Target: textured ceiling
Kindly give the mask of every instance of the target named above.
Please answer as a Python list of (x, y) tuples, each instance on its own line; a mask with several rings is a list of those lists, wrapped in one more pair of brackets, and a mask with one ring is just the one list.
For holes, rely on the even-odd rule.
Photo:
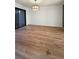
[[(37, 3), (41, 6), (47, 6), (52, 5), (63, 4), (64, 2), (64, 0), (37, 0)], [(35, 3), (34, 0), (15, 0), (15, 2), (23, 5), (26, 6), (30, 7)]]

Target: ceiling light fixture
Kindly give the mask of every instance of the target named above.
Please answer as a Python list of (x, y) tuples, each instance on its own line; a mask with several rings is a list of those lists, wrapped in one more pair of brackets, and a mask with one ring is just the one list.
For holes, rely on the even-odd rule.
[(39, 6), (36, 2), (37, 0), (33, 0), (35, 1), (35, 3), (32, 7), (33, 12), (34, 11), (38, 11), (39, 10)]

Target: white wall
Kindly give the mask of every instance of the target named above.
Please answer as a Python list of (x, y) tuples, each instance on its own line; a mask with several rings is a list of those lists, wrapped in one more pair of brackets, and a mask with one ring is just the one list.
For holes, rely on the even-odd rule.
[(55, 5), (53, 6), (40, 7), (40, 11), (36, 12), (34, 12), (30, 10), (31, 14), (31, 18), (29, 24), (38, 25), (51, 26), (62, 27), (62, 6), (60, 5), (61, 6)]
[(30, 24), (29, 23), (30, 17), (29, 8), (22, 5), (18, 3), (15, 3), (15, 7), (16, 7), (26, 10), (26, 25)]
[(62, 16), (63, 18), (62, 13), (63, 15), (62, 10), (62, 5), (56, 5), (52, 6), (40, 7), (40, 10), (38, 12), (34, 12), (30, 9), (32, 8), (29, 8), (17, 3), (15, 3), (15, 6), (19, 8), (25, 9), (26, 11), (26, 24), (29, 25), (27, 24), (37, 25), (50, 26), (62, 27)]

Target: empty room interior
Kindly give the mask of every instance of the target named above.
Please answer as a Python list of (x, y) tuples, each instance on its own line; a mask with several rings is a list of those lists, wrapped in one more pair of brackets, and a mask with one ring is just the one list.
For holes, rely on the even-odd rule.
[(15, 59), (64, 59), (64, 0), (15, 0)]

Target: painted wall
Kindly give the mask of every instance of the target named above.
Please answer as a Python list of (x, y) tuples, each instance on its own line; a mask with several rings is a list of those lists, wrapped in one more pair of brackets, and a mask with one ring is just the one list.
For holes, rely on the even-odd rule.
[(31, 14), (31, 18), (29, 22), (29, 24), (38, 25), (51, 26), (62, 27), (62, 5), (56, 5), (52, 6), (40, 7), (40, 11), (36, 12), (34, 12), (31, 10), (30, 9)]
[(63, 5), (56, 5), (43, 7), (40, 7), (40, 10), (36, 12), (32, 11), (31, 8), (23, 6), (23, 5), (16, 3), (15, 2), (15, 6), (19, 8), (25, 9), (26, 11), (26, 22), (28, 26), (28, 24), (37, 25), (49, 26), (62, 27), (62, 20), (63, 16), (62, 9), (63, 11), (62, 6)]
[(18, 3), (15, 3), (15, 7), (16, 7), (26, 10), (26, 25), (30, 24), (29, 23), (30, 16), (29, 9), (29, 8), (22, 5)]

